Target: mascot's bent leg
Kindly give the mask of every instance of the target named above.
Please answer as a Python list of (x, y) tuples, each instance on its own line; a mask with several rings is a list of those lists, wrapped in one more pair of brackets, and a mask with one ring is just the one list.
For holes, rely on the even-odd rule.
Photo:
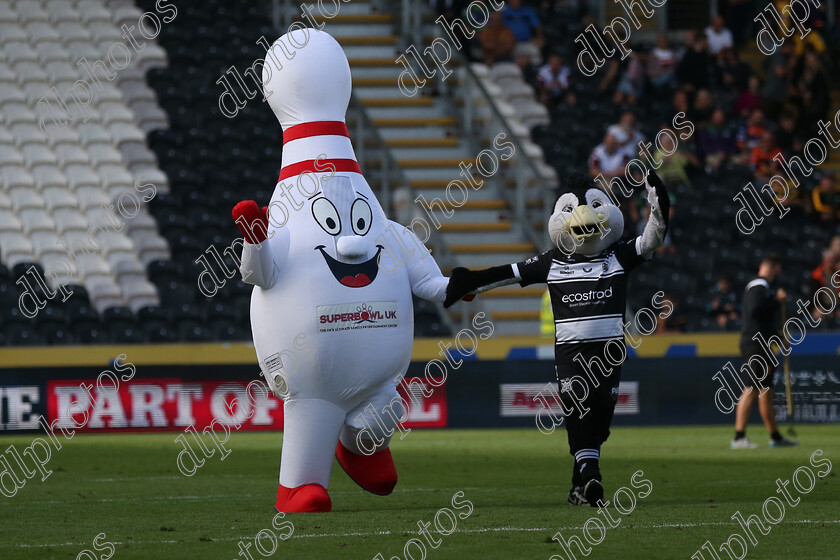
[(346, 411), (334, 403), (318, 399), (293, 399), (284, 403), (284, 430), (278, 491), (275, 509), (280, 512), (331, 512), (331, 501), (327, 490), (333, 458), (333, 447), (338, 440)]
[(365, 490), (378, 495), (389, 495), (397, 484), (397, 473), (389, 447), (391, 437), (397, 428), (398, 419), (404, 415), (403, 404), (393, 384), (389, 383), (358, 407), (347, 414), (336, 451), (336, 457), (340, 465), (352, 480)]

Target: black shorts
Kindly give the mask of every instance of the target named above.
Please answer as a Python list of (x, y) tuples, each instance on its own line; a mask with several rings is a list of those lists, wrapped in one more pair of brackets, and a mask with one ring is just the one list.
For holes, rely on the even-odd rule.
[[(745, 366), (739, 372), (740, 377), (744, 386), (754, 387), (758, 389), (768, 389), (773, 388), (773, 374), (774, 370), (773, 363), (769, 361), (766, 349), (762, 346), (758, 344), (742, 344), (740, 347), (742, 362)], [(747, 368), (753, 373), (748, 373)]]

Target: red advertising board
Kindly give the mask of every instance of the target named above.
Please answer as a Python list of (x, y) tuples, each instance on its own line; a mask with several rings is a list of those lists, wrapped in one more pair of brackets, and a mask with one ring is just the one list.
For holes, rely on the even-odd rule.
[[(279, 430), (283, 428), (283, 402), (256, 383), (246, 392), (248, 382), (236, 380), (226, 381), (197, 381), (180, 379), (136, 378), (115, 388), (109, 383), (97, 388), (94, 380), (47, 380), (47, 417), (50, 423), (58, 419), (58, 428), (68, 428), (84, 432), (131, 431), (182, 431), (190, 425), (200, 430), (210, 425), (213, 420), (240, 430)], [(409, 405), (409, 415), (403, 425), (408, 428), (443, 427), (447, 426), (447, 407), (445, 385), (435, 388), (431, 396), (425, 396), (421, 389), (430, 387), (424, 378), (409, 378), (399, 386), (399, 391)], [(405, 389), (406, 383), (412, 388), (410, 396)]]

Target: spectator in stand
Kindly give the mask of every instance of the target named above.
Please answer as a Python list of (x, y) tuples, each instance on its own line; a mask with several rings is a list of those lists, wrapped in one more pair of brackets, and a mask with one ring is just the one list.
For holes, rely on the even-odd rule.
[(733, 36), (731, 31), (725, 27), (725, 22), (723, 16), (717, 15), (712, 20), (711, 25), (706, 28), (705, 32), (708, 42), (708, 49), (711, 54), (715, 55), (723, 49), (729, 47), (733, 47)]
[(667, 34), (660, 34), (657, 38), (657, 45), (650, 54), (648, 62), (648, 76), (652, 85), (657, 89), (670, 88), (674, 85), (674, 79), (676, 63), (676, 55), (669, 45)]
[(834, 176), (830, 175), (825, 175), (821, 177), (817, 187), (812, 190), (812, 202), (814, 211), (819, 214), (822, 219), (828, 221), (833, 220), (840, 217), (840, 192), (838, 192), (837, 184)]
[(728, 161), (736, 154), (737, 150), (736, 138), (737, 134), (737, 127), (726, 118), (725, 112), (721, 109), (716, 109), (713, 113), (710, 123), (699, 130), (697, 144), (700, 157), (708, 174), (716, 174), (722, 165)]
[(715, 108), (711, 93), (707, 89), (702, 89), (697, 92), (692, 110), (689, 114), (689, 119), (697, 126), (702, 126), (708, 123)]
[(785, 99), (788, 93), (790, 82), (793, 47), (789, 41), (785, 41), (772, 55), (764, 57), (763, 61), (765, 73), (765, 82), (761, 93), (762, 99), (762, 109), (769, 118), (774, 119), (781, 113)]
[(538, 86), (537, 79), (538, 69), (532, 62), (531, 57), (528, 53), (519, 51), (521, 52), (514, 52), (514, 62), (520, 69), (522, 71), (523, 79), (537, 91), (538, 91)]
[(614, 58), (610, 58), (606, 63), (606, 69), (603, 74), (603, 77), (599, 83), (598, 88), (599, 95), (610, 95), (613, 91), (617, 89), (617, 85), (622, 74), (622, 63)]
[(833, 250), (839, 253), (840, 253), (840, 235), (836, 235), (832, 237), (830, 241), (828, 250)]
[(779, 121), (779, 127), (776, 133), (776, 138), (777, 144), (784, 154), (800, 153), (804, 147), (804, 143), (801, 136), (798, 132), (796, 118), (791, 112), (786, 111), (781, 114)]
[(710, 294), (710, 301), (706, 305), (706, 311), (714, 316), (717, 326), (722, 330), (733, 330), (736, 324), (740, 314), (740, 305), (738, 296), (734, 291), (732, 279), (729, 275), (722, 275), (718, 279), (716, 284)]
[(738, 117), (745, 118), (753, 111), (759, 108), (761, 102), (760, 89), (760, 81), (757, 76), (753, 75), (749, 77), (747, 89), (740, 92), (735, 105), (735, 112)]
[[(690, 187), (691, 183), (687, 173), (687, 167), (691, 166), (698, 167), (700, 163), (694, 154), (686, 148), (685, 142), (675, 145), (670, 134), (660, 134), (660, 148), (653, 153), (653, 160), (662, 162), (656, 172), (667, 186), (672, 186), (682, 185)], [(665, 130), (671, 130), (675, 137), (678, 137), (674, 131), (666, 128)]]
[(516, 40), (512, 31), (506, 26), (500, 13), (493, 11), (490, 15), (488, 24), (479, 32), (478, 37), (481, 46), (483, 62), (488, 66), (493, 66), (496, 62), (503, 61), (511, 61), (513, 52), (516, 45)]
[(709, 87), (710, 83), (710, 73), (711, 59), (708, 52), (706, 35), (701, 31), (693, 33), (693, 43), (690, 49), (686, 50), (680, 62), (677, 67), (676, 76), (679, 83), (690, 91)]
[(717, 88), (728, 90), (735, 90), (740, 91), (746, 89), (748, 85), (748, 80), (752, 74), (752, 70), (749, 65), (741, 61), (736, 51), (732, 47), (728, 47), (721, 50), (717, 56), (717, 63), (715, 69), (715, 82)]
[(617, 176), (624, 175), (625, 166), (629, 162), (629, 158), (620, 149), (615, 137), (612, 133), (606, 133), (603, 142), (596, 147), (591, 154), (589, 160), (590, 177), (594, 178), (601, 174), (608, 181)]
[(541, 49), (544, 44), (544, 38), (542, 32), (542, 27), (536, 14), (532, 8), (523, 5), (522, 0), (508, 0), (501, 13), (505, 23), (513, 32), (516, 39), (517, 43), (530, 43)]
[[(835, 289), (831, 283), (831, 279), (836, 272), (840, 269), (840, 252), (830, 248), (824, 252), (822, 262), (816, 268), (811, 271), (810, 278), (810, 300), (814, 302), (814, 298), (820, 298), (821, 302), (820, 306), (824, 309), (834, 309), (830, 313), (823, 314), (818, 310), (816, 305), (811, 307), (812, 317), (815, 319), (828, 319), (840, 317), (840, 309), (836, 308), (831, 296), (826, 295), (824, 291), (819, 291), (823, 288), (827, 288), (836, 294), (839, 292)], [(821, 321), (821, 326), (826, 327), (825, 322)]]
[(607, 131), (608, 134), (612, 134), (619, 146), (621, 151), (630, 159), (638, 157), (639, 153), (638, 143), (644, 141), (644, 137), (636, 128), (636, 117), (632, 111), (625, 111), (621, 116), (619, 122), (610, 126)]
[(756, 180), (763, 184), (768, 184), (772, 176), (776, 175), (779, 170), (779, 163), (774, 158), (782, 154), (775, 142), (775, 138), (773, 132), (769, 131), (764, 131), (761, 136), (759, 143), (751, 150), (750, 159), (750, 167), (753, 171)]
[(746, 154), (751, 153), (752, 149), (758, 145), (762, 135), (767, 129), (764, 119), (764, 115), (761, 109), (755, 109), (748, 118), (745, 124), (740, 127), (737, 137), (737, 148)]
[(646, 73), (645, 59), (647, 55), (643, 53), (634, 50), (629, 56), (627, 68), (622, 75), (619, 81), (613, 100), (614, 104), (620, 104), (624, 103), (635, 104), (644, 92)]
[(679, 90), (674, 93), (672, 100), (672, 106), (674, 114), (680, 112), (685, 113), (687, 117), (691, 111), (688, 100), (688, 95), (684, 90)]
[(814, 49), (806, 49), (802, 59), (801, 67), (795, 73), (795, 83), (796, 93), (794, 100), (799, 107), (800, 119), (800, 132), (809, 137), (817, 134), (817, 124), (820, 119), (824, 119), (831, 106), (830, 81), (827, 73)]
[(656, 334), (675, 333), (685, 332), (687, 319), (680, 309), (679, 304), (679, 299), (673, 294), (665, 294), (662, 299), (662, 302), (669, 302), (672, 307), (671, 313), (665, 318), (660, 317), (657, 323)]
[(571, 78), (571, 70), (563, 64), (563, 57), (558, 53), (552, 53), (548, 58), (548, 62), (540, 68), (537, 77), (537, 90), (540, 101), (547, 106), (561, 102), (570, 94)]

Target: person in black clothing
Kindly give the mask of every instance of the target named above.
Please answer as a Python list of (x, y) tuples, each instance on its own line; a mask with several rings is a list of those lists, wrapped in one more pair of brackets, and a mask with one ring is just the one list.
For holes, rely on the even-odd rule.
[[(777, 333), (775, 318), (780, 306), (785, 304), (787, 294), (784, 289), (778, 287), (775, 291), (770, 287), (780, 275), (782, 267), (781, 261), (777, 255), (769, 254), (764, 257), (759, 266), (758, 276), (746, 285), (743, 301), (743, 321), (740, 342), (740, 350), (742, 358), (747, 366), (754, 373), (744, 380), (745, 385), (736, 409), (735, 436), (730, 445), (732, 449), (751, 449), (759, 446), (748, 439), (745, 434), (754, 403), (758, 399), (760, 413), (766, 428), (771, 435), (770, 447), (793, 446), (798, 444), (781, 436), (778, 431), (774, 409), (775, 390), (773, 386), (773, 368), (765, 357), (771, 350), (760, 344), (759, 340), (765, 340)], [(764, 371), (756, 371), (755, 364), (760, 364), (759, 368)]]

